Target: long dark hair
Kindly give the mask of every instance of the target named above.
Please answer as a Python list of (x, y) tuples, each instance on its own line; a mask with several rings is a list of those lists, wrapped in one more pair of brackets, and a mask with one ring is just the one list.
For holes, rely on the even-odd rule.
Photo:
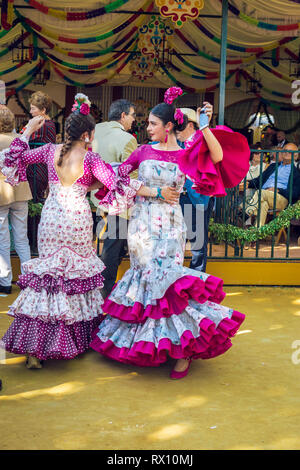
[(177, 108), (173, 105), (174, 104), (170, 105), (164, 102), (157, 105), (151, 110), (151, 114), (152, 114), (160, 119), (163, 123), (165, 125), (169, 122), (173, 123), (174, 126), (173, 129), (174, 132), (178, 131), (182, 131), (186, 128), (188, 121), (187, 115), (183, 115), (184, 119), (183, 123), (179, 124), (177, 120), (175, 120), (174, 116), (176, 109)]
[(69, 151), (70, 151), (74, 142), (79, 140), (80, 136), (85, 132), (88, 132), (89, 136), (90, 136), (95, 127), (95, 120), (91, 114), (85, 115), (79, 112), (80, 111), (75, 111), (70, 114), (66, 120), (65, 125), (65, 131), (66, 139), (61, 149), (59, 158), (57, 163), (58, 167), (62, 165), (64, 155)]

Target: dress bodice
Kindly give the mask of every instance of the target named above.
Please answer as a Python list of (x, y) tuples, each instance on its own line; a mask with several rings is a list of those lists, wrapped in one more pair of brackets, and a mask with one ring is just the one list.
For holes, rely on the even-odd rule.
[(149, 159), (142, 161), (139, 167), (139, 174), (138, 179), (143, 182), (146, 186), (155, 187), (171, 186), (177, 188), (177, 190), (181, 191), (184, 185), (185, 180), (185, 176), (180, 170), (177, 163), (160, 160)]
[(176, 187), (179, 191), (183, 188), (185, 180), (185, 175), (179, 168), (178, 159), (184, 150), (166, 151), (159, 150), (150, 145), (142, 145), (135, 151), (131, 155), (121, 166), (120, 170), (125, 173), (129, 173), (134, 170), (138, 169), (138, 179), (143, 182), (146, 186), (155, 187), (171, 186)]

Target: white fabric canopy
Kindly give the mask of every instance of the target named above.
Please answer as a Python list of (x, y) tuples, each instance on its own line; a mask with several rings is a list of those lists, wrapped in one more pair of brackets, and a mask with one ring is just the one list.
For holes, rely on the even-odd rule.
[[(141, 8), (158, 12), (157, 6), (149, 0), (129, 0), (115, 11), (125, 10), (133, 13), (110, 13), (83, 21), (67, 21), (52, 15), (58, 14), (55, 10), (62, 12), (91, 11), (114, 2), (106, 0), (97, 2), (87, 0), (84, 4), (80, 0), (62, 2), (58, 0), (42, 1), (44, 6), (54, 9), (54, 12), (43, 13), (37, 9), (16, 7), (28, 29), (36, 34), (38, 49), (50, 60), (52, 79), (68, 84), (76, 83), (91, 84), (104, 80), (108, 80), (115, 84), (138, 84), (140, 80), (132, 77), (129, 64), (117, 71), (128, 55), (123, 56), (117, 64), (116, 51), (131, 50), (137, 45), (139, 28), (150, 21), (150, 15), (137, 16), (134, 21), (129, 21), (137, 10)], [(230, 0), (229, 5), (234, 7), (244, 15), (245, 20), (236, 15), (229, 9), (228, 24), (227, 73), (240, 69), (252, 74), (254, 64), (260, 76), (261, 88), (260, 95), (270, 100), (274, 91), (276, 100), (286, 104), (290, 102), (291, 84), (295, 77), (289, 77), (292, 59), (286, 48), (293, 54), (298, 55), (300, 46), (299, 29), (288, 31), (277, 31), (262, 28), (250, 23), (249, 18), (277, 26), (300, 23), (300, 5), (295, 2), (286, 0), (258, 0), (245, 2), (240, 0)], [(161, 87), (173, 85), (177, 82), (202, 93), (218, 84), (219, 79), (206, 77), (204, 72), (219, 73), (221, 26), (221, 18), (211, 18), (199, 16), (197, 23), (190, 20), (179, 30), (167, 37), (169, 47), (181, 55), (181, 59), (173, 55), (171, 61), (175, 67), (167, 69), (167, 74), (161, 69), (155, 71), (154, 77), (145, 81), (142, 85)], [(221, 15), (222, 7), (220, 0), (205, 1), (200, 15)], [(0, 40), (0, 51), (8, 47), (21, 33), (21, 25), (19, 24)], [(35, 64), (27, 65), (1, 76), (7, 82), (21, 77)], [(279, 40), (289, 37), (289, 42), (279, 47), (279, 66), (271, 65), (272, 49), (276, 49)], [(1, 59), (0, 72), (4, 72), (13, 66), (10, 52)], [(85, 55), (103, 51), (107, 53), (96, 57), (71, 57), (70, 53), (80, 53)], [(107, 37), (101, 40), (81, 43), (69, 41), (98, 37), (107, 33)], [(78, 73), (78, 67), (87, 68), (98, 64), (97, 71), (90, 73)], [(250, 48), (264, 48), (265, 52), (259, 56)], [(227, 87), (234, 87), (235, 75), (228, 80)], [(24, 0), (17, 0), (16, 5), (29, 6)], [(241, 90), (245, 89), (245, 79), (241, 78)], [(166, 20), (166, 24), (173, 28), (175, 27), (171, 20)], [(263, 68), (258, 62), (264, 63), (270, 70)], [(118, 33), (110, 35), (117, 29)], [(234, 60), (240, 63), (231, 64)]]

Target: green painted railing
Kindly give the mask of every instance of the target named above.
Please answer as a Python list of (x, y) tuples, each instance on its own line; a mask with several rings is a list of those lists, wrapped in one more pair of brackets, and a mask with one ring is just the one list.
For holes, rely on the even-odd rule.
[[(258, 192), (258, 202), (254, 208), (258, 216), (252, 216), (251, 221), (251, 225), (246, 225), (249, 221), (249, 217), (246, 212), (246, 207), (251, 207), (250, 200), (249, 191), (243, 190), (241, 186), (246, 187), (247, 177), (239, 186), (227, 190), (227, 197), (216, 198), (216, 200), (211, 222), (219, 224), (226, 224), (230, 228), (239, 227), (246, 230), (251, 230), (251, 226), (260, 227), (261, 202), (262, 186), (263, 161), (272, 159), (275, 164), (275, 172), (273, 209), (268, 211), (267, 224), (278, 216), (278, 195), (277, 191), (278, 181), (278, 170), (281, 158), (280, 157), (284, 150), (251, 150), (251, 153), (260, 154), (260, 160), (259, 183), (256, 189)], [(237, 239), (230, 243), (227, 239), (217, 241), (211, 232), (208, 245), (208, 259), (247, 260), (300, 260), (300, 246), (297, 245), (297, 240), (300, 235), (300, 219), (291, 219), (291, 224), (284, 228), (286, 236), (285, 246), (283, 251), (281, 243), (280, 255), (278, 252), (278, 248), (276, 244), (276, 233), (269, 238), (264, 240), (258, 240), (249, 247), (249, 244), (244, 244)], [(291, 173), (290, 177), (293, 181), (293, 176), (295, 171), (300, 171), (300, 159), (297, 151), (290, 151), (291, 155)], [(32, 217), (31, 226), (31, 230), (35, 235), (31, 241), (31, 246), (33, 254), (37, 253), (37, 217)], [(291, 183), (289, 193), (288, 204), (288, 208), (294, 201), (292, 199), (293, 185)], [(270, 248), (267, 255), (262, 254), (261, 247)], [(33, 199), (33, 203), (37, 203), (36, 192), (34, 189)], [(34, 187), (36, 190), (36, 172), (34, 169)], [(35, 144), (32, 148), (42, 144)], [(99, 240), (97, 248), (99, 253)]]
[[(278, 202), (278, 194), (277, 190), (278, 182), (278, 168), (280, 164), (281, 156), (286, 150), (251, 150), (251, 153), (260, 154), (260, 160), (259, 183), (255, 190), (258, 191), (258, 204), (253, 204), (252, 197), (245, 191), (247, 180), (246, 176), (242, 183), (244, 190), (239, 186), (227, 190), (227, 196), (216, 200), (213, 218), (215, 223), (227, 224), (240, 227), (250, 231), (252, 226), (260, 227), (261, 206), (262, 182), (263, 164), (265, 160), (275, 162), (275, 171), (274, 192), (273, 209), (269, 210), (267, 216), (267, 223), (275, 219), (279, 215)], [(212, 259), (216, 259), (275, 260), (288, 260), (286, 259), (300, 260), (300, 246), (298, 247), (298, 239), (300, 235), (300, 219), (292, 219), (287, 228), (284, 228), (286, 236), (285, 246), (284, 251), (281, 247), (280, 254), (276, 244), (276, 234), (265, 240), (258, 240), (250, 246), (241, 244), (238, 239), (230, 243), (227, 240), (223, 240), (224, 254), (220, 255), (215, 254), (220, 250), (214, 242), (213, 237), (209, 239), (208, 257)], [(291, 170), (290, 177), (293, 182), (293, 176), (295, 171), (300, 171), (300, 157), (298, 162), (298, 151), (288, 151), (291, 155)], [(246, 224), (250, 221), (245, 209), (251, 206), (251, 201), (256, 214), (251, 217), (251, 225)], [(288, 208), (294, 201), (292, 200), (293, 186), (291, 183), (288, 200)], [(266, 255), (262, 255), (262, 248), (270, 247), (270, 252)], [(251, 257), (249, 254), (249, 247), (251, 250)], [(254, 247), (255, 253), (252, 252)]]

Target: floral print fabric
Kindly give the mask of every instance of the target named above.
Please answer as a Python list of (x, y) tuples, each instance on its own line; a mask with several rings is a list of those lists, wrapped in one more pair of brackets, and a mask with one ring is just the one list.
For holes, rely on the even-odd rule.
[[(0, 153), (0, 167), (11, 184), (17, 184), (26, 178), (26, 166), (32, 163), (43, 162), (48, 166), (50, 192), (42, 211), (41, 219), (38, 229), (38, 243), (39, 257), (24, 263), (22, 267), (24, 274), (20, 276), (19, 284), (22, 289), (20, 294), (10, 307), (9, 314), (16, 318), (3, 339), (6, 348), (13, 352), (29, 353), (33, 351), (36, 356), (44, 359), (48, 357), (70, 358), (86, 349), (91, 339), (91, 328), (97, 326), (102, 318), (102, 302), (101, 289), (103, 282), (101, 272), (106, 268), (98, 257), (92, 243), (92, 230), (93, 224), (91, 211), (86, 195), (88, 187), (99, 179), (105, 187), (105, 197), (113, 203), (116, 212), (134, 203), (137, 188), (141, 186), (142, 182), (136, 182), (129, 188), (131, 182), (128, 176), (122, 179), (117, 177), (111, 167), (102, 160), (99, 155), (88, 151), (83, 160), (83, 174), (70, 186), (61, 185), (55, 167), (55, 145), (49, 144), (33, 150), (29, 149), (27, 141), (24, 137), (13, 140), (10, 148)], [(76, 337), (77, 333), (80, 346), (76, 352)], [(49, 335), (48, 340), (41, 332)]]
[[(166, 361), (168, 355), (175, 358), (180, 358), (189, 356), (207, 358), (224, 353), (231, 345), (229, 338), (234, 334), (244, 319), (244, 315), (219, 304), (226, 294), (222, 290), (222, 280), (208, 274), (183, 267), (186, 235), (186, 228), (180, 204), (172, 206), (160, 199), (137, 197), (129, 223), (128, 232), (128, 245), (130, 257), (130, 268), (116, 285), (109, 297), (103, 304), (103, 311), (107, 314), (99, 327), (95, 331), (91, 347), (102, 354), (119, 361), (144, 366), (156, 366)], [(176, 156), (179, 152), (161, 152), (144, 147), (147, 158), (143, 154), (143, 148), (136, 151), (124, 164), (134, 169), (139, 166), (139, 179), (146, 185), (151, 187), (174, 186), (181, 192), (186, 178), (176, 162)]]

